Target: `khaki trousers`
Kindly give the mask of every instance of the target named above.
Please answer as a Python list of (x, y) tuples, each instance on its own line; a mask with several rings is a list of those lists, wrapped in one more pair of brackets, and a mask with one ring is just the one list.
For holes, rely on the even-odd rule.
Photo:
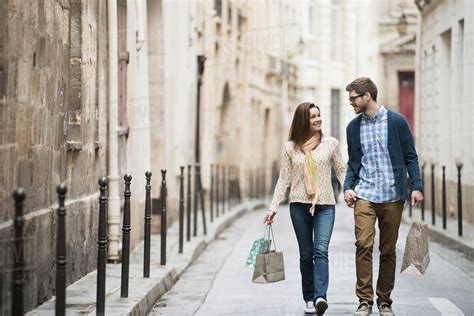
[(391, 305), (392, 301), (390, 297), (392, 291), (394, 287), (396, 264), (396, 246), (404, 201), (400, 201), (387, 203), (374, 203), (360, 199), (356, 202), (354, 211), (355, 225), (356, 249), (356, 271), (357, 275), (356, 292), (360, 302), (366, 301), (373, 305), (374, 300), (372, 280), (372, 256), (375, 233), (375, 223), (377, 219), (380, 232), (379, 243), (380, 257), (379, 274), (376, 288), (377, 300), (378, 305), (384, 302)]

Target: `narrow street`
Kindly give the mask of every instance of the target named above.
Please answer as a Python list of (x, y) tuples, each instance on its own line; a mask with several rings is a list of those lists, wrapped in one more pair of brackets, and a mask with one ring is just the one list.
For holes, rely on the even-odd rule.
[[(284, 251), (286, 281), (270, 284), (256, 284), (251, 282), (252, 270), (245, 267), (245, 261), (253, 241), (263, 233), (263, 226), (261, 222), (263, 210), (249, 213), (237, 221), (220, 235), (182, 276), (173, 288), (157, 302), (150, 315), (303, 315), (303, 303), (301, 295), (297, 245), (290, 219), (287, 205), (282, 205), (275, 221), (274, 227), (277, 250)], [(395, 290), (392, 295), (394, 302), (393, 307), (396, 315), (474, 315), (474, 302), (470, 293), (474, 293), (474, 263), (463, 259), (456, 253), (431, 241), (430, 246), (431, 263), (424, 277), (397, 274)], [(336, 209), (336, 222), (330, 247), (330, 280), (328, 296), (329, 308), (326, 315), (352, 315), (357, 306), (357, 299), (354, 293), (355, 276), (353, 223), (352, 210), (339, 203)], [(409, 229), (408, 225), (402, 224), (397, 250), (397, 270), (400, 269), (406, 236)], [(378, 275), (378, 243), (374, 248), (374, 276)], [(374, 307), (374, 315), (379, 312)]]

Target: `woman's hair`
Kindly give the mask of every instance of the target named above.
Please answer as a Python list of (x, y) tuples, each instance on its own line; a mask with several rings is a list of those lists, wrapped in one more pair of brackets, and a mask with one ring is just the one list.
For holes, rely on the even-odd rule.
[(288, 140), (293, 142), (296, 148), (298, 149), (311, 137), (310, 132), (310, 108), (316, 108), (320, 112), (320, 108), (311, 102), (304, 102), (299, 104), (295, 111), (292, 123), (290, 129)]

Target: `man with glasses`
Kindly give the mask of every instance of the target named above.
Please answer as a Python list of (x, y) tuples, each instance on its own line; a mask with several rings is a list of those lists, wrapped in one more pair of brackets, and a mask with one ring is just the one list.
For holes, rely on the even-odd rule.
[(418, 159), (411, 131), (404, 116), (377, 104), (377, 88), (370, 78), (363, 77), (353, 81), (345, 88), (349, 93), (349, 101), (357, 115), (346, 127), (349, 159), (346, 178), (344, 185), (344, 198), (348, 206), (354, 208), (356, 247), (356, 272), (357, 276), (356, 291), (360, 304), (354, 315), (369, 315), (372, 311), (374, 296), (372, 281), (372, 253), (374, 241), (376, 219), (380, 232), (380, 259), (379, 274), (376, 287), (377, 305), (381, 315), (393, 315), (391, 293), (394, 287), (396, 264), (396, 246), (403, 207), (407, 194), (407, 171), (411, 178), (413, 190), (411, 197), (412, 206), (423, 201), (423, 185), (421, 180)]

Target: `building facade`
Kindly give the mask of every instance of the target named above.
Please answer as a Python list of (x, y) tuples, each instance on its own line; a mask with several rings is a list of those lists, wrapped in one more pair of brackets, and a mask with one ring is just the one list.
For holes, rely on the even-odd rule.
[[(284, 110), (297, 101), (297, 70), (290, 58), (285, 40), (287, 27), (297, 19), (292, 1), (253, 3), (243, 1), (212, 1), (130, 0), (104, 1), (63, 0), (23, 1), (7, 0), (0, 3), (0, 161), (2, 168), (0, 175), (0, 235), (2, 250), (0, 297), (4, 313), (9, 314), (12, 257), (16, 250), (10, 247), (13, 236), (13, 204), (11, 193), (17, 186), (25, 188), (27, 195), (25, 206), (25, 231), (29, 237), (26, 247), (27, 266), (25, 310), (30, 310), (53, 295), (55, 273), (57, 185), (63, 181), (68, 187), (66, 205), (67, 285), (96, 268), (98, 213), (98, 178), (108, 178), (108, 258), (111, 263), (121, 260), (124, 174), (132, 174), (131, 193), (131, 244), (133, 249), (142, 238), (145, 191), (145, 171), (152, 170), (152, 195), (155, 201), (160, 199), (161, 169), (167, 170), (169, 224), (177, 219), (180, 165), (194, 165), (196, 140), (199, 140), (203, 187), (208, 195), (211, 163), (237, 167), (241, 180), (241, 194), (245, 196), (258, 185), (268, 193), (281, 151), (281, 142), (286, 132), (283, 126)], [(200, 109), (200, 137), (196, 139), (197, 55), (207, 57), (202, 83)]]
[[(379, 103), (391, 109), (401, 113), (405, 116), (412, 131), (414, 131), (415, 93), (415, 61), (416, 37), (419, 13), (415, 5), (414, 1), (410, 1), (390, 0), (392, 1), (381, 1), (377, 2), (377, 10), (379, 13), (378, 25), (380, 52), (380, 71), (379, 92), (380, 96)], [(401, 24), (406, 23), (406, 30)]]
[(435, 190), (435, 211), (441, 215), (441, 193), (442, 167), (445, 165), (447, 194), (447, 214), (453, 217), (457, 217), (457, 165), (462, 163), (463, 220), (474, 223), (474, 104), (469, 94), (474, 74), (474, 3), (470, 1), (417, 0), (416, 3), (420, 12), (421, 18), (417, 39), (418, 53), (417, 58), (418, 86), (416, 97), (417, 106), (415, 129), (421, 161), (425, 174), (426, 207), (432, 209), (431, 197), (433, 193), (431, 189), (431, 179), (434, 178)]
[(25, 310), (29, 310), (51, 296), (54, 285), (56, 230), (57, 185), (64, 181), (68, 186), (67, 215), (67, 258), (67, 284), (71, 283), (96, 267), (96, 256), (94, 250), (97, 242), (98, 178), (107, 175), (107, 60), (107, 42), (106, 7), (105, 2), (89, 1), (46, 1), (2, 1), (0, 13), (1, 28), (0, 37), (0, 163), (1, 167), (0, 196), (1, 213), (0, 217), (1, 265), (0, 299), (2, 303), (2, 313), (9, 314), (11, 274), (15, 251), (12, 245), (14, 208), (11, 194), (15, 188), (20, 186), (26, 189), (24, 213), (26, 276)]

